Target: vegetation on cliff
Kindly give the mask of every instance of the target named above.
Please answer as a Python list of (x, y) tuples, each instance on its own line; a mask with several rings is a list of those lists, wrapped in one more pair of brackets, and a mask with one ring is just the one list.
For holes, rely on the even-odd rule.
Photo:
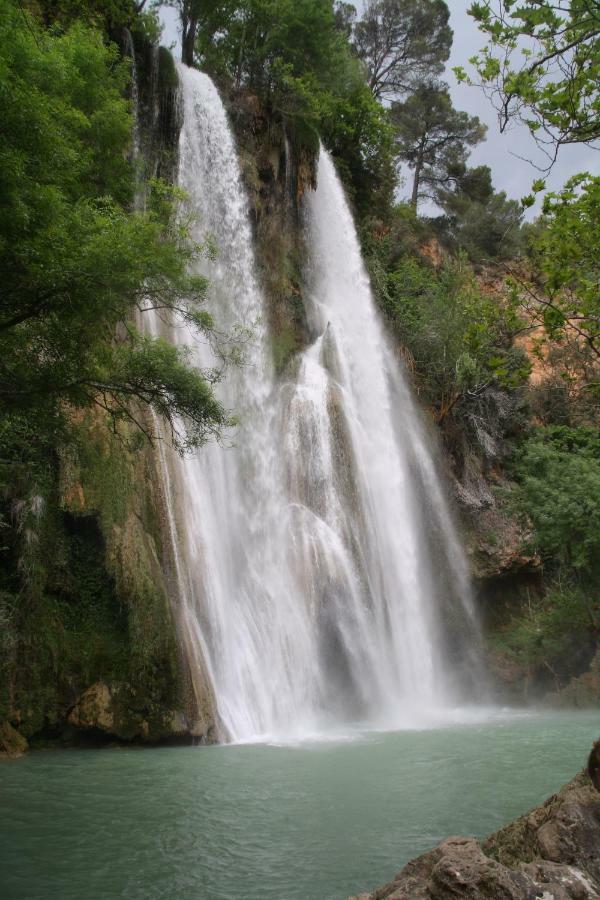
[(190, 241), (187, 222), (173, 215), (177, 194), (164, 180), (149, 184), (142, 210), (134, 203), (138, 176), (132, 153), (133, 119), (128, 95), (131, 65), (110, 37), (113, 29), (134, 17), (133, 7), (89, 7), (77, 4), (25, 8), (6, 0), (0, 5), (0, 67), (2, 71), (4, 135), (0, 149), (0, 268), (3, 284), (0, 303), (0, 615), (2, 626), (0, 718), (9, 716), (27, 736), (57, 727), (79, 692), (99, 677), (119, 683), (145, 722), (169, 712), (177, 702), (180, 682), (175, 637), (160, 563), (159, 497), (153, 491), (145, 440), (152, 435), (152, 413), (169, 423), (175, 446), (185, 452), (230, 424), (211, 387), (222, 373), (189, 367), (185, 352), (137, 328), (147, 307), (176, 311), (213, 341), (212, 319), (204, 307), (206, 282), (190, 273), (190, 261), (206, 250)]

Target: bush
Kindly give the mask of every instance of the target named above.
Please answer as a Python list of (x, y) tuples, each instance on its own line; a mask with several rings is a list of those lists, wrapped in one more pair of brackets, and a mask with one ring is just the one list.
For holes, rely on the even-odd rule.
[(536, 548), (545, 560), (554, 566), (561, 564), (576, 570), (586, 577), (596, 580), (600, 575), (600, 435), (594, 429), (552, 426), (536, 429), (521, 447), (514, 461), (513, 469), (518, 485), (515, 494), (517, 505), (530, 519), (534, 527)]

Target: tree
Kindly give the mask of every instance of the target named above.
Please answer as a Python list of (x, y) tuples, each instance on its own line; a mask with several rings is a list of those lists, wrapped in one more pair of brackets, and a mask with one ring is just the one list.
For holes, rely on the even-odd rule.
[(486, 129), (477, 118), (454, 109), (447, 87), (441, 83), (422, 83), (403, 103), (397, 103), (392, 106), (392, 122), (396, 129), (398, 158), (406, 163), (414, 171), (411, 203), (416, 209), (420, 197), (435, 198), (436, 192), (452, 179), (454, 171), (464, 163), (468, 153), (468, 149), (483, 140)]
[(514, 463), (514, 473), (519, 487), (516, 496), (520, 507), (534, 523), (537, 548), (545, 558), (564, 564), (589, 577), (600, 574), (600, 439), (595, 429), (553, 426), (546, 428), (537, 428), (519, 450)]
[[(573, 143), (597, 144), (600, 138), (600, 94), (597, 89), (600, 78), (600, 3), (596, 0), (525, 0), (517, 5), (511, 0), (485, 0), (473, 4), (469, 11), (483, 33), (489, 37), (489, 44), (480, 54), (472, 59), (483, 87), (497, 107), (501, 132), (515, 119), (523, 121), (547, 155), (549, 167), (553, 164), (561, 145)], [(461, 66), (455, 70), (460, 80), (468, 80), (467, 74)]]
[[(596, 368), (600, 365), (600, 200), (600, 179), (584, 173), (569, 180), (561, 192), (546, 195), (540, 227), (534, 241), (532, 252), (537, 278), (526, 279), (514, 273), (516, 287), (521, 293), (524, 304), (532, 321), (542, 326), (551, 339), (561, 341), (573, 334), (581, 353), (590, 354)], [(598, 392), (599, 384), (597, 376), (587, 384), (587, 389)]]
[(179, 15), (181, 30), (181, 59), (187, 66), (194, 66), (194, 54), (200, 19), (212, 8), (220, 9), (223, 4), (206, 2), (208, 0), (158, 0), (164, 5), (175, 8)]
[(445, 235), (453, 245), (466, 251), (473, 260), (484, 258), (513, 258), (518, 255), (521, 245), (521, 223), (523, 216), (523, 207), (518, 201), (509, 199), (504, 191), (496, 192), (493, 187), (490, 168), (486, 166), (471, 168), (462, 165), (454, 175), (451, 185), (445, 184), (439, 187), (435, 194), (436, 203), (444, 210), (445, 216), (443, 223)]
[(381, 100), (396, 98), (408, 92), (425, 79), (441, 73), (449, 56), (453, 33), (448, 25), (449, 13), (445, 0), (367, 0), (364, 15), (354, 28), (354, 44), (358, 55), (366, 66), (369, 86), (375, 97)]
[(476, 403), (490, 387), (513, 388), (527, 380), (530, 368), (523, 353), (512, 346), (514, 334), (522, 326), (513, 303), (504, 301), (481, 291), (465, 258), (447, 261), (437, 270), (415, 258), (403, 257), (376, 283), (379, 301), (396, 335), (408, 353), (422, 399), (432, 408), (437, 422), (442, 423), (451, 412), (462, 411)]
[(336, 28), (349, 40), (352, 35), (357, 15), (357, 11), (355, 6), (342, 0), (337, 0), (334, 5), (334, 15)]
[(194, 0), (198, 9), (198, 33), (197, 48), (200, 60), (209, 71), (248, 86), (264, 98), (268, 97), (283, 74), (293, 78), (301, 78), (309, 74), (322, 83), (335, 76), (336, 66), (342, 64), (347, 45), (344, 36), (338, 31), (331, 0), (237, 0), (222, 0), (216, 4)]
[(26, 7), (39, 11), (46, 27), (58, 22), (63, 26), (68, 26), (76, 22), (103, 28), (110, 34), (116, 37), (120, 32), (122, 28), (132, 24), (136, 14), (142, 10), (147, 0), (140, 0), (136, 2), (132, 0), (37, 0), (36, 4), (25, 4)]
[(126, 158), (133, 128), (125, 92), (129, 71), (114, 45), (106, 44), (101, 33), (78, 24), (66, 31), (45, 31), (17, 7), (6, 2), (0, 10), (0, 69), (3, 85), (3, 139), (0, 149), (0, 417), (26, 411), (32, 417), (59, 418), (66, 405), (77, 408), (99, 406), (115, 421), (124, 418), (145, 430), (138, 408), (151, 406), (170, 423), (179, 449), (196, 445), (228, 423), (228, 417), (212, 393), (211, 384), (220, 374), (188, 368), (186, 355), (156, 339), (140, 336), (133, 324), (134, 315), (148, 307), (177, 312), (211, 339), (213, 322), (204, 307), (206, 280), (188, 274), (189, 265), (201, 250), (189, 240), (188, 222), (173, 219), (172, 189), (158, 182), (152, 186), (147, 212), (131, 212), (134, 172)]
[(392, 141), (388, 113), (376, 100), (364, 82), (364, 69), (347, 42), (347, 26), (352, 17), (352, 6), (338, 3), (335, 12), (331, 0), (240, 0), (236, 3), (221, 2), (205, 9), (199, 21), (197, 57), (202, 66), (220, 81), (255, 93), (274, 122), (282, 123), (287, 137), (297, 153), (304, 150), (314, 157), (321, 137), (336, 158), (341, 173), (360, 210), (371, 201), (378, 206), (388, 202), (393, 190)]

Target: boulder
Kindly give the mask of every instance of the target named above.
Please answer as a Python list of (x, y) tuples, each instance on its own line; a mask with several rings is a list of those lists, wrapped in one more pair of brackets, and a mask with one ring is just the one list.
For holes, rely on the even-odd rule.
[(113, 709), (113, 698), (108, 685), (103, 682), (97, 682), (88, 688), (77, 700), (68, 717), (69, 724), (76, 728), (84, 730), (96, 729), (109, 733), (114, 733), (115, 723)]
[(473, 838), (457, 837), (448, 838), (434, 849), (409, 862), (391, 882), (370, 893), (362, 894), (352, 900), (517, 900), (600, 900), (600, 795), (593, 785), (588, 774), (583, 772), (541, 805), (481, 842)]
[(0, 723), (0, 754), (8, 758), (18, 758), (24, 755), (28, 748), (28, 741), (7, 721)]
[(164, 741), (191, 741), (196, 737), (197, 723), (190, 722), (183, 712), (149, 704), (146, 699), (138, 697), (127, 684), (109, 685), (101, 681), (88, 687), (79, 697), (68, 715), (68, 724), (78, 730), (85, 732), (100, 732), (123, 741), (139, 741), (153, 743)]

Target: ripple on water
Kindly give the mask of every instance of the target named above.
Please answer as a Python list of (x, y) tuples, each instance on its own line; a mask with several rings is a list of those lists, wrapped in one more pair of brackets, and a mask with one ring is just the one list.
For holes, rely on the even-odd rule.
[(598, 713), (561, 713), (460, 709), (452, 711), (438, 727), (369, 731), (364, 727), (308, 735), (284, 746), (270, 735), (270, 742), (203, 748), (41, 752), (0, 768), (0, 865), (3, 900), (113, 900), (120, 897), (144, 900), (338, 900), (391, 878), (403, 862), (452, 833), (485, 835), (544, 799), (580, 769), (600, 725)]

